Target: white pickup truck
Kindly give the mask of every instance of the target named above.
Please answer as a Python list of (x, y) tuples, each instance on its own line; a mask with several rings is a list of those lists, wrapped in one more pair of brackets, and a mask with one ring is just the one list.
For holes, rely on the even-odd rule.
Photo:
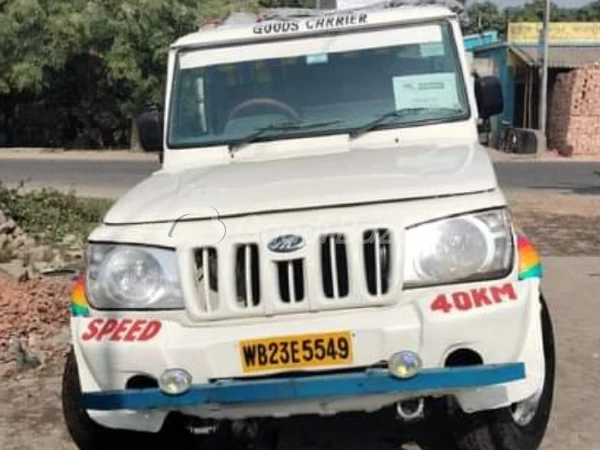
[(448, 447), (464, 450), (536, 450), (548, 424), (553, 396), (555, 355), (550, 314), (541, 294), (542, 263), (530, 241), (515, 228), (485, 148), (478, 145), (477, 120), (499, 114), (504, 106), (497, 79), (471, 77), (456, 14), (441, 6), (386, 6), (339, 11), (286, 11), (268, 16), (236, 16), (179, 39), (170, 49), (165, 111), (148, 111), (138, 119), (143, 147), (162, 152), (163, 168), (120, 199), (89, 238), (86, 272), (73, 291), (72, 348), (64, 374), (63, 404), (66, 423), (80, 450), (122, 448), (125, 442), (152, 443), (167, 435), (175, 443), (187, 433), (219, 436), (236, 446), (274, 449), (283, 438), (280, 425), (306, 416), (323, 421), (358, 413), (380, 428), (382, 414), (392, 418), (390, 427), (401, 429), (405, 422), (443, 417), (449, 428)]

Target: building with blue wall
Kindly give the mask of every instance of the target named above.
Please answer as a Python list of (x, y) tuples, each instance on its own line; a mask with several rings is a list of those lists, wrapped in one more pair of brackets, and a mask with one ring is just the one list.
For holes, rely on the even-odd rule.
[[(503, 114), (492, 122), (492, 140), (497, 140), (500, 129), (504, 126), (520, 128), (538, 128), (539, 116), (540, 69), (542, 64), (540, 39), (542, 28), (542, 23), (512, 23), (507, 26), (506, 40), (502, 40), (493, 32), (465, 37), (465, 48), (472, 56), (472, 68), (480, 75), (493, 75), (499, 78), (503, 87), (505, 106)], [(600, 63), (600, 23), (568, 23), (552, 22), (550, 26), (549, 52), (548, 56), (549, 76), (549, 88), (548, 95), (551, 96), (556, 75), (575, 69)]]

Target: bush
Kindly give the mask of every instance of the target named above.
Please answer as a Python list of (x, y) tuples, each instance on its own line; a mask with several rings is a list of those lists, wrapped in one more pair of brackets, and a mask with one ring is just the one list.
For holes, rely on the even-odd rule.
[(112, 200), (105, 199), (79, 198), (73, 192), (65, 193), (52, 189), (45, 189), (34, 191), (25, 190), (22, 186), (18, 188), (8, 188), (0, 184), (0, 210), (8, 217), (12, 219), (28, 234), (42, 243), (53, 243), (62, 241), (67, 235), (74, 235), (80, 240), (84, 241), (91, 230), (101, 222), (104, 216), (112, 204)]

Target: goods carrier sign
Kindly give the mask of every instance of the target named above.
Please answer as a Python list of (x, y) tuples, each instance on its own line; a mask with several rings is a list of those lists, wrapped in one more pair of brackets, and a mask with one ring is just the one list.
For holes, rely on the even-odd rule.
[(266, 35), (281, 34), (308, 31), (331, 30), (367, 24), (369, 17), (367, 13), (349, 13), (351, 12), (322, 17), (317, 17), (300, 21), (287, 20), (285, 21), (271, 21), (259, 24), (254, 27), (253, 31), (255, 35)]

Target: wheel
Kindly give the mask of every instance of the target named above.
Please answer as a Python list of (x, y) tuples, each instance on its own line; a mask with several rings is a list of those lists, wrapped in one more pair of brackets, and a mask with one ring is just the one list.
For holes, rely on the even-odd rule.
[(67, 356), (62, 383), (62, 400), (63, 414), (70, 436), (80, 450), (103, 450), (107, 449), (116, 450), (136, 448), (156, 449), (167, 448), (174, 442), (178, 442), (178, 448), (193, 448), (190, 442), (191, 438), (184, 428), (170, 422), (166, 424), (162, 431), (158, 434), (109, 429), (98, 424), (91, 419), (86, 410), (81, 407), (81, 388), (76, 360), (73, 350)]
[(536, 450), (540, 446), (546, 431), (550, 416), (553, 399), (555, 375), (555, 349), (553, 329), (550, 314), (543, 296), (541, 300), (542, 310), (541, 314), (545, 368), (544, 382), (539, 392), (532, 397), (510, 407), (491, 411), (486, 411), (469, 415), (464, 413), (453, 401), (450, 406), (451, 427), (456, 447), (460, 450)]

